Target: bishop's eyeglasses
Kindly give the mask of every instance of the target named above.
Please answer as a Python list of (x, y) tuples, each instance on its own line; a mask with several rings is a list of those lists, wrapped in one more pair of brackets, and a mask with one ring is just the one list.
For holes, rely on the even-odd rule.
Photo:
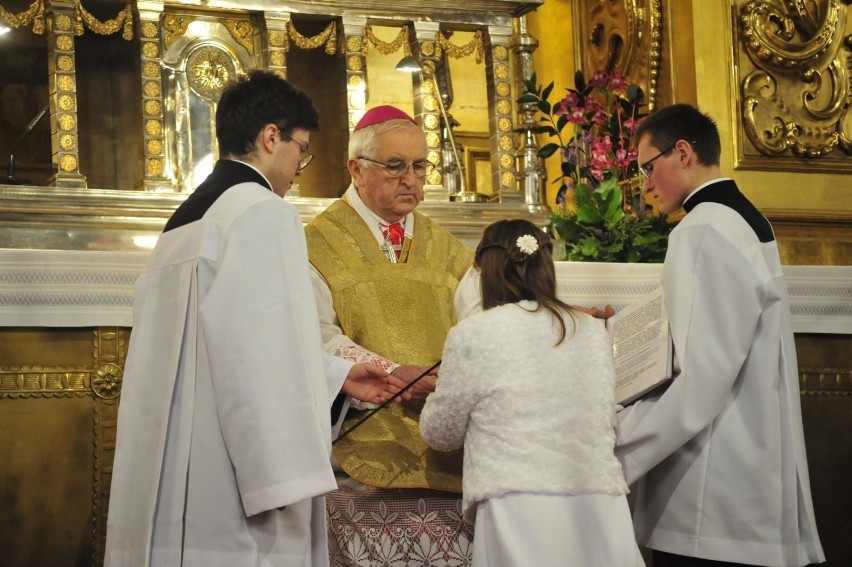
[(435, 166), (427, 160), (420, 160), (413, 162), (406, 162), (397, 159), (393, 159), (387, 162), (382, 162), (359, 155), (357, 159), (364, 160), (375, 164), (383, 168), (390, 177), (399, 178), (404, 176), (410, 167), (415, 177), (420, 178), (424, 178), (433, 171)]

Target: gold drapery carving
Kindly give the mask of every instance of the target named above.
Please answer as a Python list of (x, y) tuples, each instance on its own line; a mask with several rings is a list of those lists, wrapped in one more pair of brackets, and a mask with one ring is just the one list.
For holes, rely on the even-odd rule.
[(368, 42), (374, 46), (382, 55), (388, 55), (397, 51), (402, 48), (405, 56), (411, 56), (411, 49), (409, 43), (409, 26), (403, 25), (394, 40), (390, 42), (385, 42), (379, 39), (374, 33), (371, 26), (365, 26), (365, 36)]
[(304, 50), (310, 50), (315, 49), (324, 45), (326, 54), (331, 55), (335, 55), (337, 48), (337, 39), (336, 22), (332, 21), (323, 31), (316, 35), (308, 38), (297, 31), (292, 21), (287, 21), (287, 27), (288, 33), (290, 38), (297, 47)]
[[(111, 35), (121, 30), (123, 39), (130, 41), (133, 37), (133, 18), (131, 4), (127, 4), (113, 19), (102, 22), (96, 18), (83, 7), (82, 2), (77, 1), (74, 8), (74, 35), (83, 35), (85, 27), (101, 35)], [(44, 0), (35, 0), (26, 10), (14, 15), (6, 11), (0, 4), (0, 19), (14, 28), (33, 24), (32, 31), (37, 34), (43, 34), (45, 30), (45, 11)]]
[(454, 44), (445, 36), (440, 31), (437, 35), (437, 39), (436, 43), (439, 49), (438, 55), (439, 57), (441, 48), (447, 56), (457, 59), (468, 57), (475, 52), (475, 60), (477, 64), (483, 63), (484, 51), (482, 35), (482, 30), (477, 30), (471, 40), (467, 44), (460, 46)]
[(766, 2), (740, 2), (735, 29), (739, 29), (741, 37), (735, 46), (738, 60), (734, 70), (741, 72), (738, 84), (740, 93), (739, 117), (742, 129), (739, 142), (740, 166), (766, 166), (759, 156), (771, 156), (773, 167), (798, 170), (810, 170), (815, 166), (829, 170), (852, 171), (852, 130), (850, 74), (852, 63), (852, 35), (844, 38), (849, 9), (839, 0), (801, 1), (776, 1)]
[(45, 30), (45, 13), (44, 0), (36, 0), (24, 11), (14, 15), (6, 11), (0, 4), (0, 19), (12, 27), (17, 28), (21, 26), (26, 26), (32, 23), (33, 25), (32, 31), (37, 34), (43, 34)]

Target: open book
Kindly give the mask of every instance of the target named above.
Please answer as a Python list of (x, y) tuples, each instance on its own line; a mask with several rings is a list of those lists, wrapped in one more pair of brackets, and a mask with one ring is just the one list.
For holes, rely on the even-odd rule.
[(607, 320), (606, 327), (611, 336), (617, 377), (616, 384), (616, 403), (623, 405), (627, 404), (668, 380), (672, 378), (672, 343), (662, 289), (660, 288), (624, 308)]

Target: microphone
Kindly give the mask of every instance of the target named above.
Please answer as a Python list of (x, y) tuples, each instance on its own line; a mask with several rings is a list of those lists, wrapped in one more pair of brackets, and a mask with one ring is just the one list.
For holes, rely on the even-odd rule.
[(46, 105), (30, 122), (19, 137), (12, 146), (10, 153), (7, 172), (7, 176), (3, 181), (4, 184), (15, 185), (31, 185), (32, 183), (23, 179), (18, 179), (14, 177), (15, 169), (15, 153), (18, 146), (26, 136), (30, 133), (49, 110), (49, 105)]

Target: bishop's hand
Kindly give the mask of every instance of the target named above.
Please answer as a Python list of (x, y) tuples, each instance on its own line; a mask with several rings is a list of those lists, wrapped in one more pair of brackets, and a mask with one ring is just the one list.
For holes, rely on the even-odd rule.
[[(344, 382), (342, 389), (347, 395), (357, 399), (376, 404), (382, 403), (400, 391), (408, 383), (398, 377), (390, 375), (380, 368), (370, 363), (356, 363), (352, 367)], [(408, 391), (401, 397), (408, 400), (410, 395)]]
[[(434, 378), (437, 374), (437, 369), (434, 369), (430, 374), (421, 379), (406, 392), (406, 394), (411, 394), (410, 398), (405, 398), (414, 402), (423, 403), (429, 394), (435, 391), (436, 385)], [(398, 367), (392, 371), (391, 375), (403, 381), (405, 386), (429, 370), (428, 366), (404, 365)]]

